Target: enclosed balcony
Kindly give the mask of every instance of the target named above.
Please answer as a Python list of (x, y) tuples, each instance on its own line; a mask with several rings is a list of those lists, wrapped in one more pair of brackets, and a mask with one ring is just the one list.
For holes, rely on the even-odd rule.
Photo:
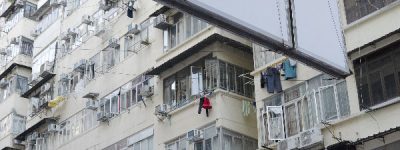
[(14, 7), (10, 10), (2, 14), (2, 17), (5, 17), (6, 19), (4, 24), (2, 28), (2, 32), (9, 33), (17, 24), (19, 22), (25, 18), (30, 20), (33, 14), (36, 10), (36, 5), (32, 3), (28, 2), (24, 2), (26, 3), (19, 4), (15, 4), (9, 7)]
[(1, 126), (0, 131), (0, 148), (5, 149), (11, 148), (12, 149), (22, 148), (20, 146), (16, 145), (17, 144), (13, 142), (13, 138), (25, 130), (26, 119), (22, 116), (14, 113), (11, 113), (2, 118), (0, 118), (0, 122)]
[(13, 64), (19, 64), (25, 66), (31, 66), (33, 45), (33, 40), (31, 40), (25, 37), (21, 36), (14, 38), (11, 39), (11, 41), (7, 47), (5, 48), (0, 49), (0, 65), (2, 72), (7, 69)]

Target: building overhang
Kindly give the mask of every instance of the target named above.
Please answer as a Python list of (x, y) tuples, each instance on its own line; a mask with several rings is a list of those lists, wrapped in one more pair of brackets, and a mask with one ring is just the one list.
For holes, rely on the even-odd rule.
[(43, 126), (43, 125), (47, 125), (51, 123), (56, 123), (56, 118), (44, 118), (40, 120), (40, 121), (29, 128), (27, 129), (23, 132), (16, 136), (15, 139), (21, 141), (25, 141), (27, 135), (33, 132), (37, 129)]
[(38, 18), (42, 16), (43, 16), (45, 12), (47, 12), (50, 8), (50, 0), (47, 0), (44, 4), (35, 11), (33, 15), (32, 13), (31, 19), (32, 18), (36, 20), (40, 19)]
[(10, 72), (11, 73), (14, 68), (20, 67), (28, 69), (31, 69), (31, 67), (16, 63), (11, 64), (6, 70), (4, 70), (0, 75), (0, 80), (7, 76)]
[(0, 150), (19, 150), (19, 149), (11, 147), (5, 147)]
[(148, 75), (158, 75), (170, 68), (181, 62), (194, 54), (200, 51), (206, 47), (214, 43), (215, 42), (220, 42), (244, 51), (250, 53), (252, 53), (252, 47), (242, 43), (223, 36), (219, 34), (216, 33), (212, 35), (193, 46), (169, 60), (156, 67), (153, 67), (150, 71), (145, 74)]
[(2, 13), (1, 11), (0, 17), (6, 17), (9, 13), (13, 12), (11, 11), (14, 10), (15, 6), (14, 3), (15, 5), (15, 1), (9, 5), (7, 9), (5, 9)]
[(389, 33), (370, 42), (354, 49), (349, 51), (348, 54), (347, 54), (350, 59), (350, 60), (354, 60), (366, 55), (374, 52), (380, 49), (382, 49), (392, 45), (393, 44), (400, 42), (400, 28), (396, 30)]
[(172, 9), (166, 6), (162, 6), (162, 7), (158, 9), (154, 12), (151, 14), (150, 13), (150, 17), (155, 17), (161, 14), (163, 14), (169, 10)]
[(400, 126), (394, 128), (392, 128), (388, 130), (381, 132), (378, 133), (364, 138), (359, 139), (351, 144), (356, 145), (362, 145), (362, 144), (375, 139), (382, 139), (386, 136), (390, 134), (392, 134), (396, 132), (399, 132), (400, 130)]
[(56, 75), (52, 73), (49, 73), (44, 76), (40, 78), (43, 78), (38, 82), (35, 84), (29, 89), (21, 95), (21, 97), (28, 98), (30, 97), (32, 93), (33, 93), (43, 85), (53, 78)]

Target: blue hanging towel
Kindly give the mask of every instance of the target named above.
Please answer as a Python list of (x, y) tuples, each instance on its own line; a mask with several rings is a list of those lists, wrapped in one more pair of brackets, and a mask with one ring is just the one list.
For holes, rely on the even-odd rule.
[(296, 62), (292, 60), (288, 60), (290, 59), (286, 60), (283, 63), (283, 68), (285, 75), (285, 80), (293, 79), (297, 77), (296, 64)]

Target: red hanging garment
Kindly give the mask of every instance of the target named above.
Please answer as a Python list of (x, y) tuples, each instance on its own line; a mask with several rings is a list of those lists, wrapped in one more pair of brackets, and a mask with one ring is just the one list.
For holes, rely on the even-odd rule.
[(202, 107), (202, 108), (207, 109), (211, 109), (212, 107), (210, 101), (207, 97), (204, 97), (204, 101)]

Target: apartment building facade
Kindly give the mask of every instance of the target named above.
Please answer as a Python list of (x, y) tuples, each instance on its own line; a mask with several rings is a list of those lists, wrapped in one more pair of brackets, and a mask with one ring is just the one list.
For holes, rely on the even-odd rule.
[[(254, 105), (254, 94), (253, 77), (249, 75), (253, 68), (253, 55), (251, 42), (242, 38), (208, 24), (200, 19), (174, 9), (163, 6), (153, 1), (143, 0), (51, 0), (17, 1), (3, 1), (1, 12), (6, 13), (2, 26), (2, 41), (1, 48), (4, 48), (5, 68), (0, 76), (9, 80), (16, 94), (6, 97), (12, 104), (8, 104), (6, 99), (1, 105), (1, 114), (10, 114), (4, 117), (7, 138), (0, 138), (0, 149), (46, 150), (59, 149), (115, 150), (120, 149), (148, 150), (155, 149), (177, 150), (190, 149), (196, 150), (225, 149), (257, 149), (257, 121)], [(18, 37), (19, 42), (10, 42), (13, 37)], [(16, 124), (12, 120), (19, 119), (22, 123)], [(26, 41), (31, 43), (26, 47)], [(26, 49), (30, 50), (27, 55)]]
[(297, 78), (286, 80), (282, 78), (283, 93), (268, 93), (261, 85), (261, 72), (265, 72), (268, 68), (275, 67), (287, 58), (256, 45), (253, 52), (255, 69), (251, 74), (254, 75), (258, 122), (259, 144), (260, 149), (345, 149), (397, 149), (399, 137), (398, 132), (399, 121), (393, 118), (398, 112), (399, 83), (398, 78), (398, 38), (399, 22), (392, 19), (399, 14), (399, 1), (394, 0), (374, 1), (339, 0), (339, 5), (347, 50), (348, 61), (352, 74), (344, 79), (336, 79), (297, 63)]

